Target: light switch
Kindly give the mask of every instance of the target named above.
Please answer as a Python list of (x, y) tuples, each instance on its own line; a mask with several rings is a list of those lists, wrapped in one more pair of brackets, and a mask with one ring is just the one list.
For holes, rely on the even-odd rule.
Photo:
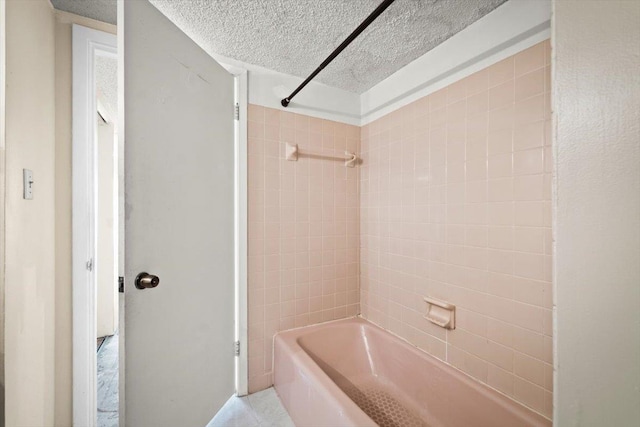
[(27, 200), (33, 199), (33, 182), (34, 184), (33, 176), (33, 172), (27, 169), (23, 169), (23, 198)]

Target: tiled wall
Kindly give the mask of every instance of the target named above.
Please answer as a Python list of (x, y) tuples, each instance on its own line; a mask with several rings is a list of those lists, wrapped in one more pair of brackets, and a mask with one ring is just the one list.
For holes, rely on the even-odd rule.
[[(258, 106), (250, 104), (248, 118), (248, 220), (248, 231), (249, 379), (249, 391), (254, 392), (272, 385), (272, 337), (278, 331), (359, 314), (358, 268), (359, 224), (359, 168), (344, 167), (345, 150), (359, 151), (360, 127), (343, 124)], [(284, 160), (286, 142), (298, 144), (301, 154), (297, 162)]]
[[(362, 128), (361, 153), (363, 160), (360, 172), (361, 300), (363, 316), (550, 418), (552, 410), (552, 313), (551, 280), (552, 274), (550, 104), (550, 45), (545, 41), (394, 112)], [(442, 299), (457, 305), (457, 329), (448, 332), (424, 320), (424, 295)]]

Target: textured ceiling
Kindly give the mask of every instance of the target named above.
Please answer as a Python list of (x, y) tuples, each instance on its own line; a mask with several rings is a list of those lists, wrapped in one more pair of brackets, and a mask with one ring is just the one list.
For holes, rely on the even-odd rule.
[(114, 122), (117, 120), (117, 59), (103, 56), (96, 56), (95, 70), (97, 94), (98, 99), (106, 111), (109, 121)]
[[(207, 51), (252, 64), (305, 78), (343, 41), (382, 0), (150, 0), (156, 7)], [(356, 93), (363, 92), (496, 8), (507, 0), (397, 0), (332, 63), (316, 77), (318, 81)], [(92, 2), (102, 7), (111, 0), (53, 0), (54, 6), (80, 14), (71, 4), (79, 2), (86, 10)]]
[(73, 13), (90, 18), (112, 24), (116, 24), (117, 17), (116, 0), (51, 0), (52, 5), (57, 9)]

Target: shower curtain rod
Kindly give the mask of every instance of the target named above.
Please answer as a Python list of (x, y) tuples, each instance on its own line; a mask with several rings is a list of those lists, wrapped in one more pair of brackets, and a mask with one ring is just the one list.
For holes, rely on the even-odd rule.
[(396, 0), (384, 0), (340, 45), (321, 63), (319, 67), (314, 70), (289, 96), (281, 100), (281, 104), (283, 107), (287, 107), (291, 101), (312, 79), (330, 63), (355, 39), (381, 14)]

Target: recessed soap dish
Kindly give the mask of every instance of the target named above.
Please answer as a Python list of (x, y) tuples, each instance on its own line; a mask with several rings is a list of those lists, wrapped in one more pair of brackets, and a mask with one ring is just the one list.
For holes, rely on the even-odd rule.
[(431, 322), (443, 328), (451, 330), (455, 329), (455, 305), (429, 297), (424, 297), (424, 300), (427, 304), (427, 312), (424, 317)]

